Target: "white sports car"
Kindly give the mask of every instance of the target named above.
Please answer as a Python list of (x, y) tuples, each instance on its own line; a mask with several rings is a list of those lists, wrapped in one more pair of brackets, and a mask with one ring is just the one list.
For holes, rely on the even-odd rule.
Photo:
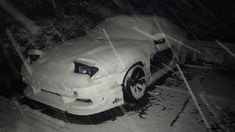
[(109, 18), (97, 26), (92, 30), (88, 32), (86, 36), (62, 43), (53, 48), (48, 48), (42, 51), (33, 49), (28, 52), (29, 56), (22, 67), (22, 71), (23, 79), (28, 85), (24, 92), (27, 97), (55, 108), (65, 111), (72, 114), (81, 115), (89, 115), (101, 112), (121, 105), (125, 103), (133, 103), (140, 99), (144, 96), (147, 87), (171, 69), (175, 67), (175, 63), (185, 59), (180, 53), (182, 45), (180, 43), (184, 42), (185, 33), (169, 21), (164, 18), (155, 16), (133, 16), (123, 15)]

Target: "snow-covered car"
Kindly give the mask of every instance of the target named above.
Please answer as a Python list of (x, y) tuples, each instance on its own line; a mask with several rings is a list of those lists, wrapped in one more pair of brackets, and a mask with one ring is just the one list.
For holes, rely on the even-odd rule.
[(29, 98), (72, 114), (81, 115), (89, 115), (101, 112), (121, 105), (125, 103), (135, 103), (145, 95), (146, 88), (171, 69), (173, 69), (178, 62), (185, 59), (181, 52), (182, 47), (181, 43), (185, 42), (185, 33), (171, 22), (164, 18), (156, 16), (146, 16), (136, 15), (134, 16), (122, 15), (109, 18), (90, 31), (87, 31), (87, 35), (70, 41), (64, 42), (52, 48), (45, 48), (43, 51), (35, 49), (29, 50), (27, 59), (22, 67), (23, 81), (29, 85), (24, 91), (25, 95)]

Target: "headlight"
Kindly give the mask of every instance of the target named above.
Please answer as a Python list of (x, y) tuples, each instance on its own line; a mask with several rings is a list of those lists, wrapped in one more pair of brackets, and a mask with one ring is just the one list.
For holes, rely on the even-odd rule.
[(85, 65), (78, 62), (74, 61), (74, 71), (75, 73), (86, 74), (90, 76), (91, 78), (98, 70), (98, 68), (90, 66)]

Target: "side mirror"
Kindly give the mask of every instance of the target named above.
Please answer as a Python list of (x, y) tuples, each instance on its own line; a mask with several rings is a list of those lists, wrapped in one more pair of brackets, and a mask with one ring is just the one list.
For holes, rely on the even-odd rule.
[(162, 39), (154, 40), (154, 44), (156, 45), (165, 43), (166, 39), (165, 41), (165, 38), (160, 38)]

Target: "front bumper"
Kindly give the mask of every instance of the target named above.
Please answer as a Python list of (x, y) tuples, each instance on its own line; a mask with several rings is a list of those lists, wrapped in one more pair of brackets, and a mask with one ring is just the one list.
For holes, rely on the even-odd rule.
[[(98, 93), (90, 93), (90, 95), (83, 96), (82, 99), (89, 99), (93, 102), (84, 102), (80, 100), (76, 100), (80, 98), (78, 93), (78, 97), (72, 96), (74, 97), (67, 97), (51, 92), (43, 90), (36, 91), (31, 87), (27, 87), (24, 91), (25, 95), (29, 98), (37, 101), (50, 106), (72, 114), (79, 115), (89, 115), (98, 113), (115, 107), (123, 104), (124, 103), (123, 99), (123, 95), (121, 86), (116, 86), (118, 87), (114, 88)], [(92, 91), (92, 89), (90, 88), (94, 88), (96, 87), (87, 87), (89, 88), (80, 89), (79, 93), (87, 90)]]

